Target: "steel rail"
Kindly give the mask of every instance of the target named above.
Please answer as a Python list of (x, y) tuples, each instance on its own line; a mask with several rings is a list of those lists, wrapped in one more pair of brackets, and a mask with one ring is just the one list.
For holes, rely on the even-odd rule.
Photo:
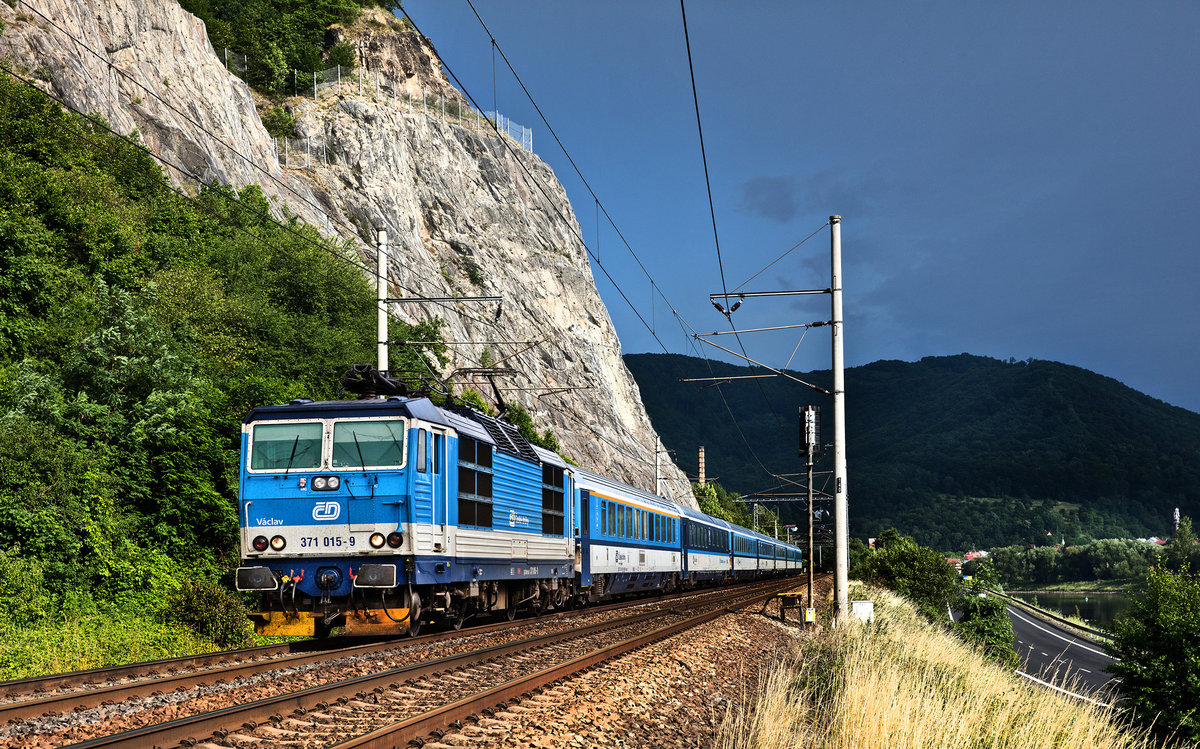
[[(483, 710), (520, 697), (616, 657), (721, 617), (733, 609), (720, 607), (685, 620), (622, 641), (528, 675), (413, 717), (401, 722), (335, 745), (335, 749), (392, 749), (427, 735), (454, 722), (470, 718)], [(769, 587), (769, 592), (756, 594), (738, 605), (744, 606), (767, 600), (780, 590), (792, 587), (792, 582)]]
[[(181, 668), (202, 669), (239, 659), (259, 657), (298, 652), (296, 647), (300, 642), (275, 645), (268, 645), (153, 661), (146, 661), (121, 665), (0, 682), (0, 698), (15, 698), (66, 687), (77, 687), (84, 684), (123, 678), (137, 678), (148, 677), (160, 672), (168, 672)], [(9, 705), (0, 705), (0, 724), (8, 717), (3, 711), (8, 709)], [(302, 643), (310, 643), (314, 641), (306, 640)]]
[[(277, 669), (303, 666), (322, 661), (371, 654), (393, 649), (508, 629), (517, 623), (505, 621), (479, 625), (461, 630), (449, 630), (413, 637), (398, 637), (383, 641), (321, 649), (313, 647), (314, 643), (329, 641), (312, 640), (140, 663), (0, 683), (0, 688), (21, 688), (19, 693), (10, 691), (6, 696), (23, 697), (57, 688), (81, 686), (82, 681), (94, 683), (101, 680), (134, 679), (123, 683), (97, 686), (0, 704), (0, 725), (53, 713), (62, 713), (92, 708), (104, 701), (123, 701), (183, 687), (204, 685), (220, 679), (242, 678)], [(707, 591), (692, 590), (651, 599), (637, 599), (583, 609), (559, 612), (536, 619), (520, 620), (549, 622), (661, 601), (704, 595)], [(248, 657), (268, 657), (258, 660), (241, 660)], [(306, 646), (312, 650), (299, 650)]]
[[(136, 729), (71, 745), (76, 749), (94, 749), (100, 747), (125, 747), (168, 746), (185, 742), (191, 744), (234, 727), (255, 726), (294, 711), (306, 712), (341, 699), (349, 699), (377, 688), (387, 688), (406, 680), (420, 678), (531, 649), (545, 647), (593, 633), (638, 623), (678, 610), (663, 608), (585, 627), (547, 634), (341, 681), (198, 715)], [(746, 589), (740, 589), (725, 592), (731, 598), (747, 594)], [(750, 601), (774, 594), (752, 591)], [(723, 595), (716, 599), (696, 602), (701, 606), (719, 603)]]

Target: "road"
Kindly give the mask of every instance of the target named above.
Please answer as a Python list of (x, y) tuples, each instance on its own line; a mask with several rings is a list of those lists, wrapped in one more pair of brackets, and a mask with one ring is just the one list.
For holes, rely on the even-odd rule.
[(1115, 689), (1112, 676), (1103, 669), (1116, 660), (1107, 654), (1099, 643), (1077, 636), (1064, 628), (1031, 615), (1010, 605), (1007, 612), (1013, 625), (1015, 643), (1014, 648), (1022, 661), (1017, 673), (1061, 689), (1106, 703), (1112, 700)]

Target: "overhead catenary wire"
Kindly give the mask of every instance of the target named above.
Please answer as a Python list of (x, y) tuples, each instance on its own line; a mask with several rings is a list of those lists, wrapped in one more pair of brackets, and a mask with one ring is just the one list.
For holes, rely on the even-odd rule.
[[(254, 208), (243, 201), (234, 194), (222, 193), (223, 197), (235, 203), (254, 215), (293, 235), (298, 239), (331, 254), (335, 258), (351, 265), (369, 275), (377, 275), (372, 268), (339, 253), (329, 246), (316, 241), (296, 228)], [(179, 197), (188, 201), (220, 222), (274, 249), (280, 249), (277, 245), (246, 227), (232, 223), (226, 218), (214, 213), (196, 198), (173, 186), (168, 182), (157, 183)], [(146, 149), (143, 145), (116, 131), (104, 123), (92, 120), (94, 124), (110, 134), (141, 150), (160, 164), (177, 171), (203, 187), (219, 187), (204, 182), (200, 177), (169, 160)], [(622, 445), (595, 430), (591, 424), (569, 412), (560, 410), (559, 413), (593, 432), (595, 437), (629, 459), (648, 465), (653, 465), (654, 461), (629, 451)], [(0, 63), (0, 69), (31, 88), (36, 89), (72, 112), (83, 117), (87, 115), (60, 98), (39, 88), (34, 82)], [(120, 158), (114, 151), (79, 132), (68, 128), (62, 123), (54, 123), (40, 115), (47, 124), (57, 126), (69, 135), (95, 148)], [(437, 304), (447, 311), (459, 314), (484, 325), (495, 325), (492, 321), (471, 316), (444, 303)], [(546, 385), (551, 394), (578, 388)], [(435, 378), (441, 375), (432, 369), (427, 361), (421, 358), (421, 362)], [(426, 345), (436, 345), (438, 341), (428, 341)], [(392, 281), (401, 288), (407, 288), (402, 284)]]
[[(260, 212), (234, 195), (223, 194), (229, 199), (259, 218), (269, 221), (302, 241), (312, 244), (342, 261), (350, 264), (369, 276), (379, 277), (378, 272), (373, 268), (337, 252), (332, 248), (316, 241), (294, 227), (280, 221), (269, 214)], [(655, 462), (629, 450), (625, 447), (609, 438), (584, 419), (568, 411), (559, 410), (559, 413), (588, 430), (599, 440), (630, 460), (650, 466)], [(219, 187), (220, 185), (206, 183), (200, 176), (161, 156), (150, 151), (137, 142), (101, 123), (97, 123), (112, 135), (142, 150), (159, 163), (175, 171), (203, 187)], [(441, 301), (429, 300), (445, 311), (470, 319), (479, 324), (495, 327), (503, 333), (503, 329), (490, 320), (473, 316)], [(276, 247), (263, 237), (244, 227), (235, 225), (214, 214), (214, 218), (269, 246)], [(79, 116), (88, 116), (64, 100), (46, 92), (42, 92)], [(42, 91), (33, 83), (0, 63), (0, 68), (32, 88)], [(190, 201), (205, 210), (204, 206), (191, 196), (167, 184), (165, 186), (180, 197)], [(389, 279), (389, 283), (412, 293), (417, 291), (397, 281)], [(420, 362), (433, 376), (440, 377), (439, 373), (433, 370), (423, 357)], [(71, 132), (75, 137), (80, 138), (97, 148), (104, 148), (78, 133)], [(564, 388), (557, 386), (546, 386), (553, 392), (561, 392)]]
[(730, 293), (735, 294), (748, 284), (777, 263), (788, 256), (792, 252), (797, 249), (819, 233), (826, 227), (830, 225), (828, 220), (818, 228), (769, 263), (763, 268), (745, 281), (734, 288), (732, 292), (725, 292), (727, 296)]
[[(644, 273), (653, 283), (653, 278), (603, 205), (565, 146), (508, 58), (502, 47), (498, 43), (471, 0), (466, 0), (488, 36), (494, 48), (500, 52), (502, 58), (542, 120), (589, 193), (593, 198), (598, 209), (602, 211), (612, 227)], [(598, 254), (587, 248), (585, 241), (584, 248), (636, 315), (665, 353), (669, 352), (652, 327), (646, 321), (600, 261)], [(775, 476), (775, 473), (766, 468), (746, 437), (726, 399), (718, 388), (723, 403), (730, 418), (738, 432), (747, 451), (763, 471), (768, 475)], [(443, 59), (443, 64), (447, 72), (454, 80), (464, 94), (474, 103), (474, 99)], [(659, 289), (659, 296), (665, 300), (673, 315), (684, 325), (686, 321)], [(769, 408), (775, 416), (780, 428), (784, 427), (759, 382), (759, 388)], [(417, 32), (421, 33), (418, 26), (405, 9), (401, 8), (401, 12)], [(711, 372), (711, 365), (706, 354), (701, 353), (704, 359)], [(688, 324), (694, 336), (697, 331)], [(715, 211), (713, 217), (715, 235)], [(691, 64), (690, 52), (689, 51), (689, 68)], [(695, 92), (693, 75), (693, 93)], [(711, 207), (711, 189), (710, 192), (710, 209)], [(597, 232), (597, 243), (600, 236)], [(722, 281), (724, 282), (722, 270)]]
[[(728, 293), (719, 241), (719, 235), (703, 133), (700, 109), (691, 48), (687, 25), (685, 5), (684, 0), (680, 0), (681, 13), (695, 113), (707, 195), (713, 231), (714, 241), (723, 295), (727, 298)], [(783, 430), (783, 422), (760, 382), (755, 381), (764, 402), (774, 417), (780, 429)], [(749, 361), (749, 356), (741, 337), (735, 332), (735, 338), (745, 358)], [(721, 308), (731, 327), (736, 330), (731, 317), (732, 308), (728, 310)]]
[[(328, 220), (331, 229), (335, 226), (348, 230), (351, 235), (358, 236), (356, 228), (347, 224), (336, 215), (327, 214), (322, 207), (312, 202), (308, 197), (277, 177), (269, 170), (265, 169), (254, 159), (250, 158), (228, 143), (224, 141), (209, 129), (172, 104), (161, 96), (157, 92), (145, 86), (135, 78), (124, 72), (103, 55), (93, 49), (74, 35), (55, 22), (35, 7), (24, 0), (18, 0), (40, 17), (48, 24), (70, 39), (82, 49), (88, 52), (106, 64), (107, 68), (127, 80), (132, 84), (157, 100), (185, 121), (190, 123), (207, 136), (212, 142), (221, 146), (226, 149), (232, 154), (246, 163), (254, 170), (261, 174), (266, 178), (311, 207)], [(658, 337), (654, 330), (654, 326), (647, 323), (620, 286), (608, 271), (600, 262), (598, 258), (594, 258), (602, 269), (605, 275), (618, 291), (646, 328), (651, 331), (652, 335), (666, 353), (670, 353)], [(597, 198), (597, 205), (603, 212), (610, 224), (642, 268), (643, 272), (647, 271), (628, 242), (607, 211)], [(460, 310), (456, 310), (440, 303), (438, 306), (448, 311), (481, 324), (497, 327), (493, 322), (476, 318)], [(682, 327), (691, 328), (679, 312), (662, 293), (661, 288), (655, 284), (654, 288), (669, 306), (673, 314), (680, 323)], [(351, 263), (370, 276), (378, 276), (377, 272), (366, 266), (341, 255), (337, 255), (342, 261)], [(651, 462), (629, 453), (618, 445), (606, 439), (593, 429), (592, 431), (600, 438), (608, 443), (623, 454), (634, 459), (644, 462)], [(406, 290), (413, 291), (400, 282), (389, 279), (389, 283)], [(564, 412), (567, 418), (571, 418), (589, 426), (579, 418), (568, 412)], [(192, 175), (198, 184), (205, 186), (215, 186), (205, 182), (194, 175)], [(522, 168), (532, 180), (532, 175), (524, 164), (518, 160)], [(756, 460), (766, 473), (772, 475), (755, 455)], [(180, 169), (177, 165), (169, 164), (159, 158), (161, 164), (162, 163), (176, 169)], [(544, 189), (536, 179), (532, 181), (545, 193)], [(694, 343), (689, 341), (693, 350), (697, 350)], [(732, 410), (726, 405), (732, 419), (733, 417)], [(60, 104), (66, 105), (65, 101), (57, 99)], [(461, 82), (455, 77), (456, 82), (463, 88)], [(743, 440), (748, 448), (749, 444), (745, 439), (743, 434)], [(311, 241), (311, 238), (305, 237), (305, 241)], [(479, 109), (473, 98), (472, 103)], [(522, 87), (528, 93), (522, 81)], [(331, 248), (322, 248), (327, 250), (332, 252)], [(501, 138), (507, 148), (507, 143)], [(560, 218), (564, 218), (559, 211)], [(73, 111), (78, 111), (68, 106)], [(157, 159), (157, 155), (151, 154)], [(557, 134), (554, 135), (557, 141)], [(568, 152), (568, 159), (571, 159)], [(583, 244), (586, 250), (586, 243)], [(180, 173), (185, 173), (182, 169)], [(503, 57), (503, 51), (500, 50)], [(495, 122), (492, 127), (495, 128)]]
[(191, 124), (206, 135), (212, 142), (221, 146), (272, 182), (293, 195), (299, 200), (330, 220), (331, 224), (336, 223), (349, 230), (350, 234), (358, 236), (356, 227), (327, 214), (321, 206), (261, 166), (256, 159), (250, 158), (230, 144), (223, 140), (209, 129), (168, 101), (155, 90), (147, 87), (134, 77), (112, 63), (111, 59), (94, 49), (47, 16), (26, 0), (15, 0), (30, 9), (47, 23), (104, 64), (108, 70), (118, 75), (164, 105), (183, 120)]

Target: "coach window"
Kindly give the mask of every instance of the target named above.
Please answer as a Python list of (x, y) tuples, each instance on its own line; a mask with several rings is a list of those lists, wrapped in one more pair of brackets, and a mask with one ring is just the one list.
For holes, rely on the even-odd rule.
[(542, 479), (542, 528), (544, 534), (562, 536), (564, 531), (564, 502), (563, 469), (554, 465), (543, 464)]
[(616, 536), (616, 504), (612, 502), (608, 502), (608, 519), (609, 535)]
[(427, 431), (423, 430), (418, 430), (417, 449), (417, 463), (416, 470), (421, 473), (427, 472), (428, 468), (427, 441)]
[(315, 469), (321, 465), (323, 428), (321, 423), (291, 423), (281, 424), (259, 423), (253, 427), (250, 467), (253, 470)]
[(459, 483), (458, 506), (460, 525), (490, 528), (493, 524), (492, 493), (492, 446), (469, 437), (459, 436), (458, 479)]
[(339, 421), (334, 424), (333, 437), (332, 468), (362, 467), (398, 467), (404, 465), (404, 422), (397, 420), (374, 420), (370, 421)]

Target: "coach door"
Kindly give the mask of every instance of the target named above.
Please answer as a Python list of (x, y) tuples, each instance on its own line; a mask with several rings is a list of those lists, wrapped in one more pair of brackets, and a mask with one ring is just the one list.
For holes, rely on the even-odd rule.
[(435, 549), (439, 544), (442, 549), (448, 551), (450, 546), (448, 482), (447, 459), (447, 437), (444, 431), (432, 429), (428, 437), (431, 452), (430, 463), (430, 473), (431, 491), (435, 508)]
[[(576, 529), (575, 556), (575, 567), (580, 576), (580, 585), (588, 586), (592, 584), (590, 552), (591, 546), (591, 516), (589, 512), (590, 494), (589, 490), (579, 490), (578, 495), (579, 499), (578, 524)], [(584, 549), (588, 550), (588, 554), (583, 553)]]

